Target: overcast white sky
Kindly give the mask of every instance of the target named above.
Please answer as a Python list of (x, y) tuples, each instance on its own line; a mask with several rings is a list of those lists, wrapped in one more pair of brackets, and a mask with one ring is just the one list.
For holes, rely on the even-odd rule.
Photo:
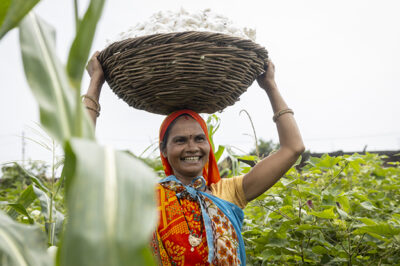
[[(360, 151), (367, 145), (367, 150), (400, 150), (400, 15), (400, 2), (396, 0), (337, 0), (333, 1), (307, 0), (302, 1), (294, 0), (277, 1), (261, 0), (237, 1), (233, 0), (201, 1), (183, 0), (179, 1), (153, 0), (144, 1), (108, 0), (99, 24), (92, 50), (101, 50), (105, 44), (105, 40), (161, 10), (176, 10), (182, 7), (190, 11), (211, 8), (213, 12), (223, 14), (242, 26), (254, 27), (257, 31), (257, 42), (266, 47), (276, 67), (277, 83), (288, 105), (293, 109), (307, 148), (314, 152), (328, 152), (337, 150)], [(0, 72), (2, 84), (0, 91), (0, 162), (21, 159), (21, 131), (32, 138), (37, 138), (30, 129), (38, 120), (38, 109), (24, 77), (19, 47), (17, 30), (13, 30), (0, 41)], [(157, 138), (158, 129), (163, 117), (133, 109), (119, 99), (105, 85), (101, 98), (102, 112), (97, 124), (97, 135), (100, 142), (121, 149), (129, 149), (138, 155)], [(222, 125), (214, 140), (219, 144), (229, 144), (247, 151), (251, 149), (254, 142), (247, 134), (252, 134), (250, 123), (244, 115), (239, 115), (240, 109), (245, 109), (251, 114), (259, 138), (278, 140), (275, 126), (271, 118), (273, 114), (266, 94), (254, 83), (235, 105), (221, 113)], [(57, 46), (60, 58), (65, 62), (74, 32), (72, 1), (58, 1), (42, 0), (34, 10), (57, 30)], [(36, 160), (50, 155), (37, 145), (27, 141), (26, 156)], [(88, 84), (88, 77), (84, 76), (83, 93)], [(87, 1), (80, 1), (82, 11), (86, 7)]]

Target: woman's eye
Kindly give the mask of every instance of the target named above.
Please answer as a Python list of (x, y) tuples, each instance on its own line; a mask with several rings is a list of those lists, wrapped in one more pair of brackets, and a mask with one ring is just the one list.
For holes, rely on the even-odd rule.
[(184, 143), (185, 141), (185, 139), (183, 138), (177, 138), (176, 140), (175, 138), (175, 143), (179, 143), (177, 144), (181, 143)]
[(197, 136), (196, 139), (196, 141), (201, 142), (205, 141), (206, 140), (205, 136)]

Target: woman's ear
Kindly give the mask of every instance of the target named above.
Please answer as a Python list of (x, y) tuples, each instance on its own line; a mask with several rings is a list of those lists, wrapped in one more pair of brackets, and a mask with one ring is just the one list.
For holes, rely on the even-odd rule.
[(162, 155), (166, 158), (167, 158), (166, 148), (163, 143), (162, 141), (160, 144), (160, 148), (159, 146)]

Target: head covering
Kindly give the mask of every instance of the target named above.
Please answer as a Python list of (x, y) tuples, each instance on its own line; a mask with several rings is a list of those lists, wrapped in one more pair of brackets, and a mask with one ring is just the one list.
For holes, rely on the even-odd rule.
[[(212, 148), (209, 139), (207, 127), (205, 122), (201, 116), (197, 113), (191, 110), (182, 110), (176, 111), (172, 113), (166, 117), (161, 125), (159, 135), (159, 142), (161, 143), (168, 128), (172, 122), (176, 120), (180, 116), (186, 114), (190, 116), (198, 122), (203, 130), (207, 138), (207, 140), (210, 146), (210, 151), (208, 161), (203, 168), (203, 176), (205, 179), (208, 186), (219, 181), (220, 177), (218, 168)], [(166, 176), (169, 176), (174, 174), (172, 169), (167, 159), (163, 155), (161, 150), (160, 154), (163, 166)]]

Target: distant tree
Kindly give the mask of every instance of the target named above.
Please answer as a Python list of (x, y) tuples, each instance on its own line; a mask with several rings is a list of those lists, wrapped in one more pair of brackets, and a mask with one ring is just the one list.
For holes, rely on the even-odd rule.
[[(276, 150), (280, 147), (279, 143), (276, 143), (271, 140), (267, 141), (262, 140), (264, 139), (259, 139), (258, 142), (258, 149), (260, 154), (258, 155), (262, 158), (263, 158), (269, 155), (271, 152)], [(249, 153), (252, 155), (257, 155), (256, 148), (255, 148)]]

